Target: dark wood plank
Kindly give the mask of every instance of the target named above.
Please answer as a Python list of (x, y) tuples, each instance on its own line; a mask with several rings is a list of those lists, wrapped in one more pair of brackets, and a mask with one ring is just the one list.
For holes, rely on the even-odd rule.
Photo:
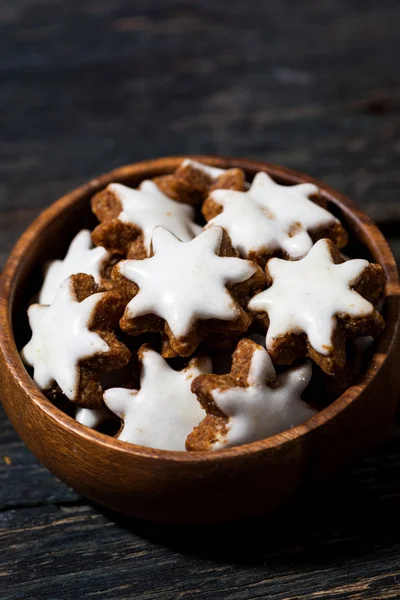
[(79, 497), (69, 488), (52, 475), (36, 461), (34, 457), (26, 448), (15, 432), (0, 405), (0, 511), (5, 511), (10, 508), (35, 506), (39, 504), (62, 503), (69, 503), (79, 501)]
[(380, 453), (364, 461), (355, 478), (353, 472), (320, 487), (271, 518), (213, 527), (169, 527), (129, 520), (110, 513), (103, 513), (94, 506), (45, 506), (27, 510), (11, 510), (0, 514), (1, 583), (5, 591), (4, 600), (36, 597), (64, 599), (83, 596), (145, 599), (206, 598), (243, 600), (259, 598), (289, 599), (356, 598), (396, 598), (400, 577), (399, 557), (400, 448), (398, 439), (383, 447)]
[(9, 455), (13, 463), (0, 469), (8, 469), (9, 479), (0, 483), (1, 494), (8, 488), (29, 498), (32, 493), (36, 508), (16, 498), (16, 510), (8, 502), (0, 513), (0, 550), (2, 558), (0, 572), (0, 589), (8, 590), (3, 600), (36, 597), (62, 600), (86, 593), (99, 597), (132, 598), (208, 598), (211, 589), (215, 599), (288, 598), (395, 598), (400, 578), (399, 564), (400, 454), (400, 436), (397, 436), (345, 473), (303, 494), (278, 514), (268, 518), (210, 528), (170, 527), (135, 521), (103, 511), (100, 507), (85, 504), (68, 492), (42, 469), (18, 462), (22, 454), (14, 449)]

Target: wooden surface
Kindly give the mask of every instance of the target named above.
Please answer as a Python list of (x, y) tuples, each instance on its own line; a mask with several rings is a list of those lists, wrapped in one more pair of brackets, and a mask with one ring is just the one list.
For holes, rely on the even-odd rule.
[[(123, 163), (167, 154), (212, 153), (252, 156), (307, 171), (350, 195), (380, 224), (400, 259), (400, 173), (399, 168), (400, 78), (396, 60), (400, 50), (398, 30), (400, 7), (397, 0), (363, 3), (353, 0), (309, 2), (237, 2), (90, 0), (4, 0), (0, 12), (0, 257), (2, 263), (20, 233), (40, 210), (69, 189), (95, 175)], [(84, 597), (122, 599), (311, 599), (397, 598), (400, 593), (400, 438), (396, 436), (350, 470), (301, 498), (275, 518), (211, 529), (171, 528), (129, 521), (102, 511), (77, 496), (37, 464), (0, 413), (0, 597), (5, 600), (29, 599), (56, 600)]]

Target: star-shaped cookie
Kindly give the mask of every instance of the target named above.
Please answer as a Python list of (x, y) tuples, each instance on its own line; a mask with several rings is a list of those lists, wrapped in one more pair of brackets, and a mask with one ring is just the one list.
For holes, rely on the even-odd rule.
[(318, 197), (319, 191), (315, 185), (307, 183), (288, 186), (280, 185), (264, 172), (258, 172), (248, 192), (219, 189), (212, 191), (203, 206), (203, 213), (208, 223), (207, 227), (217, 225), (222, 226), (228, 233), (234, 246), (239, 252), (241, 256), (256, 261), (263, 266), (268, 258), (278, 254), (294, 260), (304, 257), (312, 246), (313, 240), (322, 237), (329, 237), (342, 247), (347, 243), (347, 236), (339, 221), (328, 211), (312, 201), (310, 197)]
[(186, 449), (194, 451), (215, 450), (249, 443), (266, 438), (302, 423), (315, 414), (314, 410), (300, 398), (311, 378), (312, 370), (311, 363), (307, 362), (288, 370), (277, 377), (269, 355), (263, 347), (248, 339), (241, 339), (234, 353), (231, 371), (226, 375), (201, 375), (192, 382), (192, 390), (198, 398), (207, 415), (187, 438)]
[(37, 304), (31, 305), (28, 311), (29, 320), (32, 332), (32, 338), (20, 353), (26, 364), (33, 367), (33, 379), (40, 389), (46, 391), (57, 385), (59, 389), (67, 398), (83, 407), (92, 408), (102, 405), (102, 391), (100, 383), (101, 372), (122, 367), (129, 361), (130, 351), (112, 334), (112, 329), (116, 326), (124, 308), (123, 299), (117, 292), (99, 292), (92, 276), (79, 274), (65, 279), (59, 287), (55, 299), (50, 306)]
[(227, 255), (233, 252), (223, 229), (219, 227), (210, 228), (191, 241), (184, 243), (167, 230), (158, 227), (154, 231), (152, 245), (153, 257), (142, 260), (125, 260), (117, 264), (112, 271), (112, 277), (120, 287), (125, 287), (127, 296), (132, 298), (128, 303), (120, 323), (121, 329), (132, 336), (149, 331), (165, 331), (173, 351), (181, 356), (189, 356), (208, 333), (244, 332), (252, 321), (242, 307), (251, 290), (264, 288), (265, 278), (261, 269), (255, 263)]
[(38, 300), (39, 304), (47, 305), (51, 304), (62, 281), (71, 275), (79, 273), (85, 273), (93, 276), (97, 284), (100, 284), (104, 268), (111, 258), (109, 253), (102, 247), (93, 247), (91, 238), (91, 234), (89, 230), (81, 230), (72, 241), (63, 260), (54, 260), (47, 264), (44, 281), (40, 291)]
[(187, 367), (180, 371), (173, 370), (164, 359), (146, 344), (139, 349), (139, 357), (141, 365), (140, 389), (112, 388), (106, 391), (104, 395), (104, 400), (109, 409), (122, 419), (123, 426), (118, 436), (120, 440), (144, 446), (166, 450), (184, 451), (186, 438), (190, 431), (204, 418), (205, 413), (196, 399), (190, 388), (192, 381), (197, 375), (211, 372), (211, 361), (207, 358), (193, 358)]
[(269, 260), (266, 267), (267, 279), (271, 287), (251, 298), (248, 309), (261, 320), (267, 328), (266, 346), (275, 364), (289, 364), (297, 357), (308, 356), (318, 363), (325, 372), (331, 374), (343, 368), (345, 361), (345, 340), (347, 336), (354, 337), (378, 334), (384, 325), (381, 315), (373, 308), (382, 291), (386, 278), (381, 266), (362, 259), (354, 259), (343, 262), (338, 250), (330, 240), (324, 239), (315, 244), (305, 258), (298, 261), (287, 261), (276, 258)]
[(112, 253), (127, 254), (133, 258), (141, 259), (149, 256), (152, 236), (155, 226), (161, 226), (167, 228), (183, 241), (189, 241), (202, 231), (201, 227), (194, 222), (194, 209), (186, 204), (174, 201), (163, 193), (152, 180), (144, 180), (137, 190), (118, 183), (113, 183), (92, 198), (92, 210), (101, 222), (92, 233), (92, 238), (95, 244), (103, 246)]
[(245, 175), (242, 169), (234, 168), (225, 170), (207, 165), (191, 159), (185, 159), (173, 174), (157, 177), (153, 179), (161, 191), (171, 198), (177, 201), (192, 205), (201, 204), (212, 189), (226, 189), (245, 190)]

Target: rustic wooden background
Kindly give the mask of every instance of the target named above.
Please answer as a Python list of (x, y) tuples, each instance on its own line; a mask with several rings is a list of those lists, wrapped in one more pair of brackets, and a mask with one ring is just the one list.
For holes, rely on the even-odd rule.
[[(321, 178), (353, 197), (382, 227), (400, 259), (400, 77), (398, 69), (400, 8), (398, 0), (365, 1), (353, 0), (178, 1), (167, 0), (2, 0), (0, 7), (0, 259), (2, 265), (16, 239), (38, 212), (66, 191), (92, 177), (121, 164), (156, 156), (190, 153), (215, 153), (261, 158), (303, 170)], [(298, 498), (273, 518), (212, 528), (173, 528), (123, 519), (85, 501), (41, 467), (20, 442), (0, 408), (0, 596), (2, 600), (99, 598), (134, 600), (379, 599), (400, 597), (400, 436), (394, 437), (345, 473)]]

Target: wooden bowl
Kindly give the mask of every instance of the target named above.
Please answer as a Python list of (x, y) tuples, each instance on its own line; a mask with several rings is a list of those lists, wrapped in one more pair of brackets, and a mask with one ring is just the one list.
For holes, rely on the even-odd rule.
[(329, 406), (304, 424), (262, 441), (212, 453), (185, 453), (156, 450), (128, 444), (84, 427), (58, 409), (40, 392), (23, 366), (17, 349), (30, 338), (25, 309), (40, 285), (41, 267), (45, 261), (64, 252), (73, 236), (81, 227), (95, 225), (89, 206), (90, 197), (113, 181), (136, 186), (141, 180), (173, 171), (183, 158), (177, 157), (144, 162), (119, 168), (68, 194), (44, 211), (19, 239), (9, 258), (0, 281), (0, 378), (2, 403), (15, 428), (30, 449), (47, 468), (81, 494), (105, 506), (134, 516), (168, 522), (207, 522), (267, 513), (285, 501), (300, 487), (326, 475), (361, 452), (385, 435), (393, 423), (398, 400), (399, 364), (399, 283), (395, 261), (387, 243), (375, 225), (348, 199), (324, 184), (302, 174), (280, 167), (244, 159), (204, 157), (194, 157), (217, 167), (242, 167), (250, 178), (259, 170), (264, 170), (282, 183), (314, 182), (318, 185), (333, 211), (338, 214), (363, 253), (382, 265), (388, 278), (384, 308), (386, 326), (377, 343), (373, 357), (358, 383), (350, 388)]

